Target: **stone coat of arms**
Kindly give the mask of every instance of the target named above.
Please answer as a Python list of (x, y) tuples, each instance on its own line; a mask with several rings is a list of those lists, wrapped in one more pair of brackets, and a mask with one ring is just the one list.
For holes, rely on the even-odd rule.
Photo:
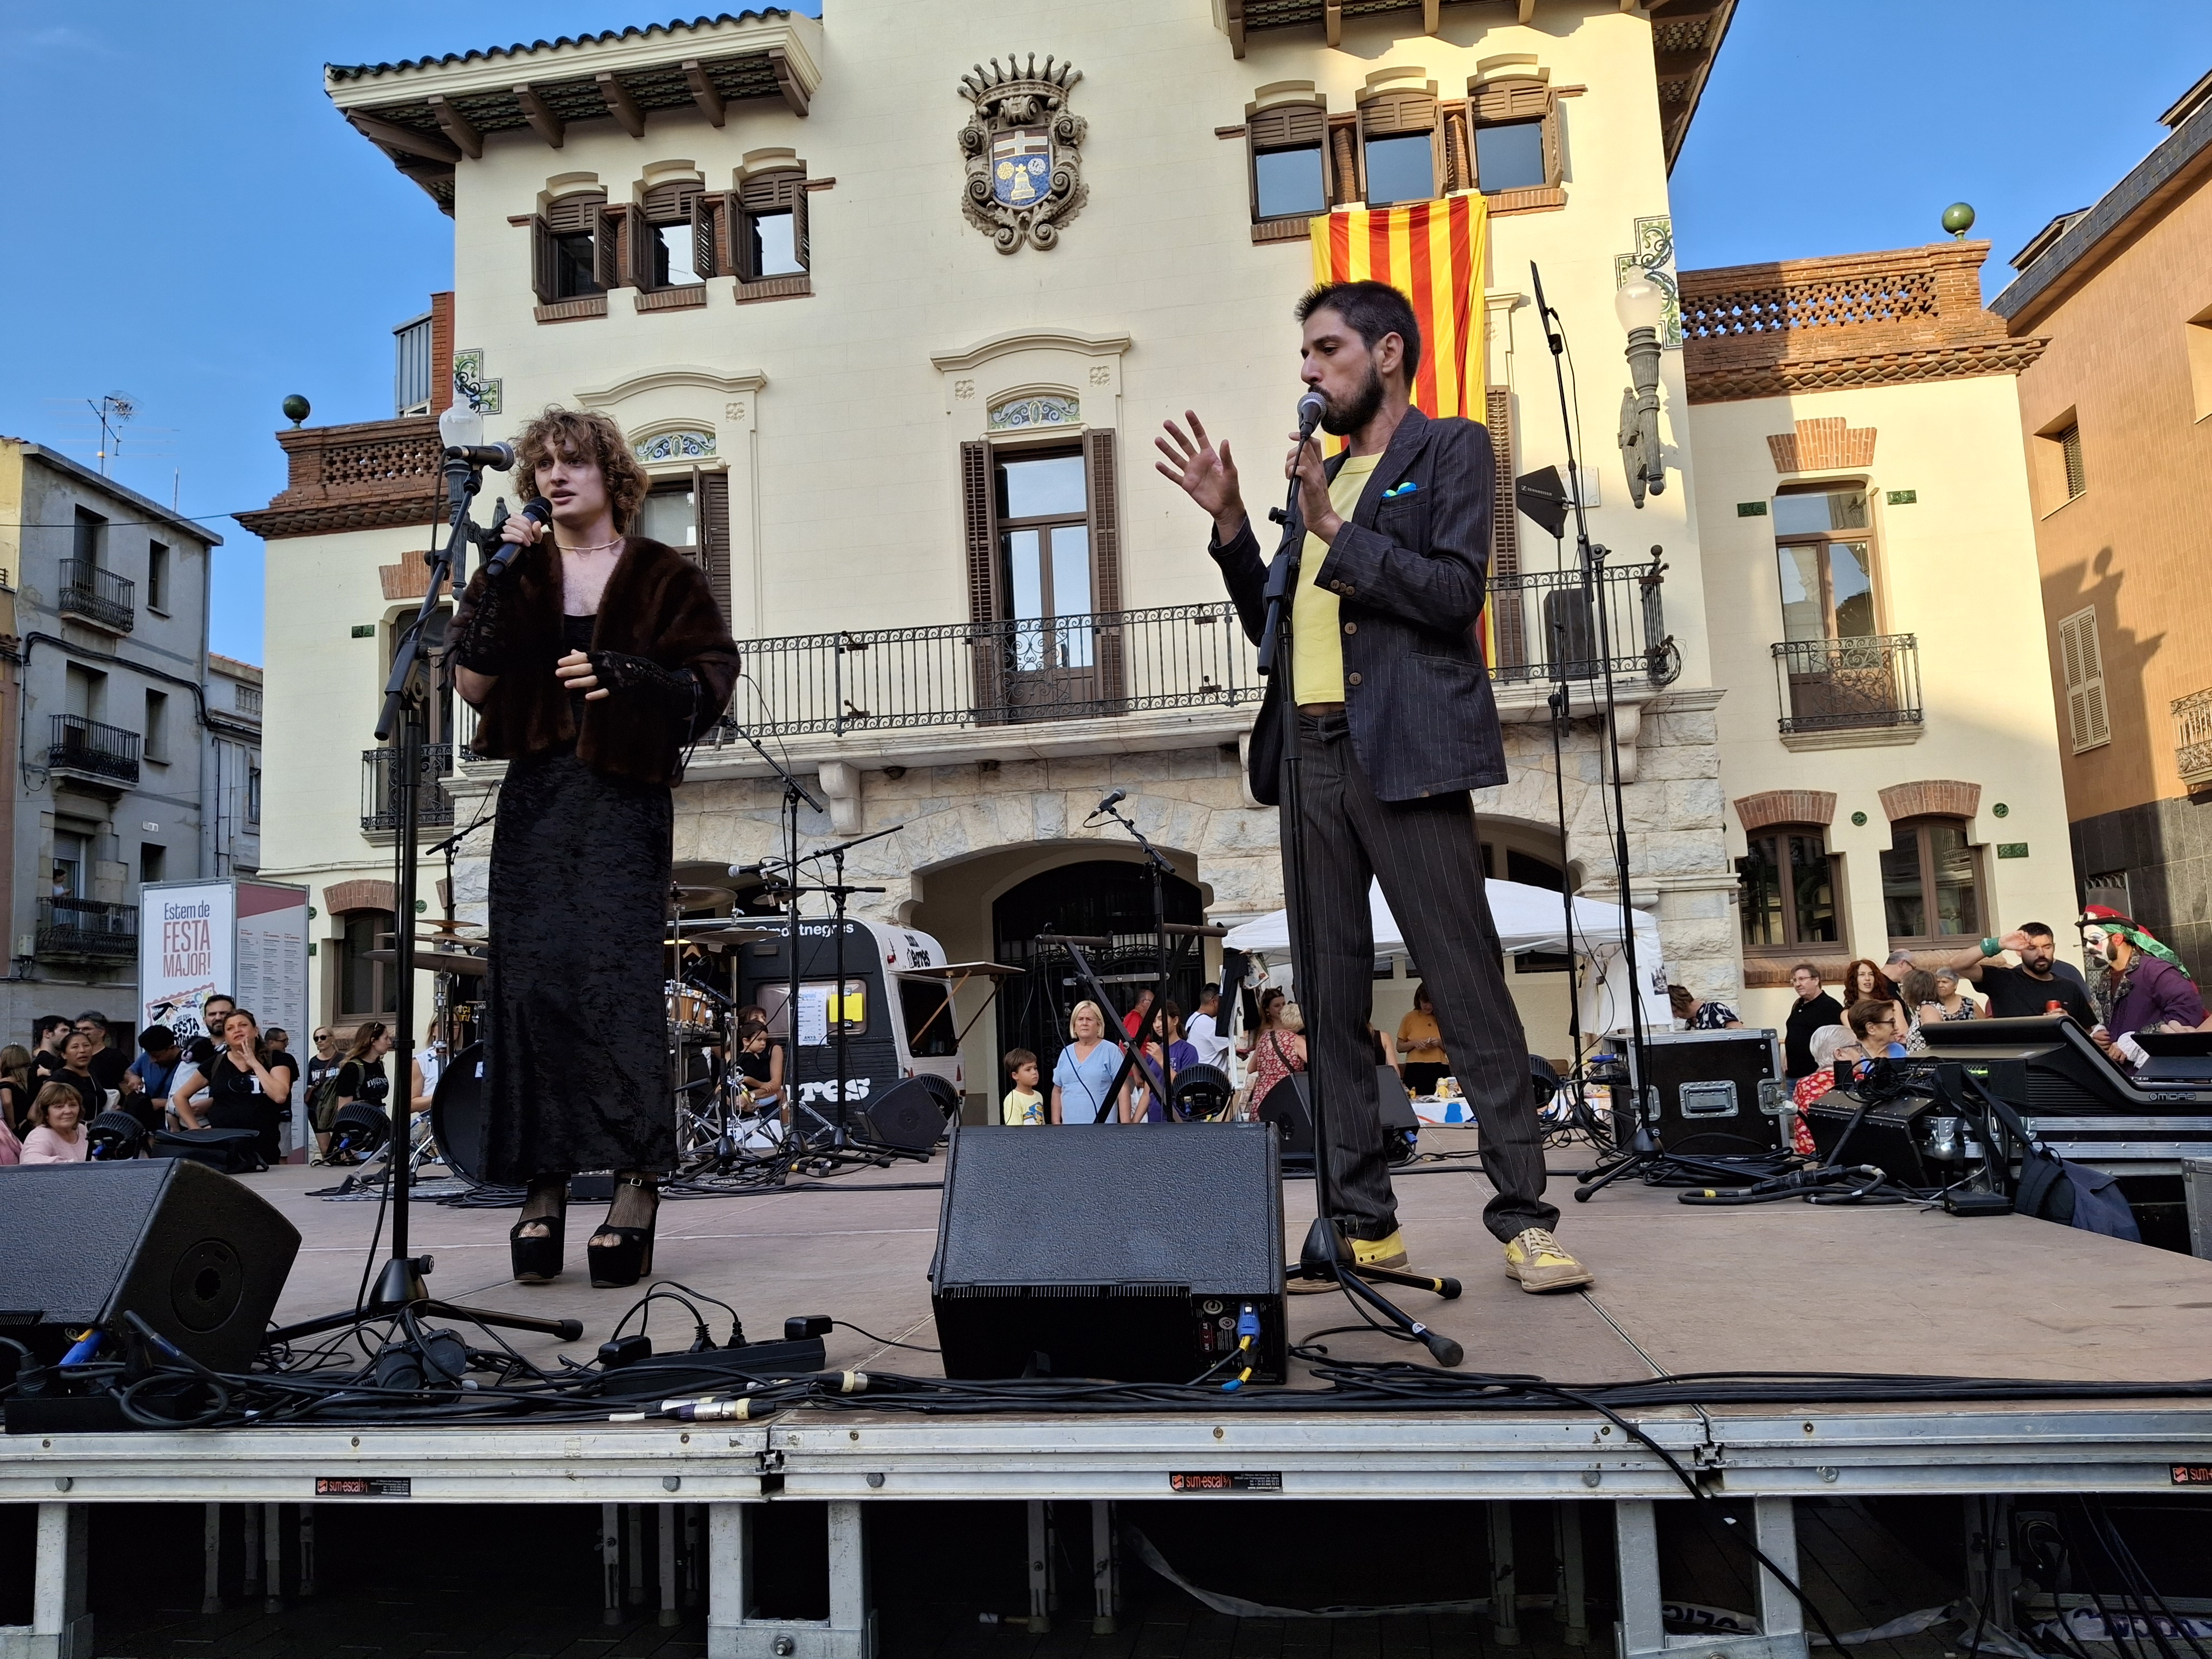
[(1024, 62), (1010, 56), (1004, 69), (995, 58), (962, 77), (961, 92), (974, 106), (974, 115), (958, 136), (968, 166), (962, 206), (968, 219), (1006, 254), (1027, 243), (1042, 250), (1056, 245), (1061, 227), (1079, 211), (1088, 195), (1081, 178), (1079, 149), (1088, 123), (1067, 111), (1068, 94), (1082, 76), (1068, 64), (1047, 57), (1041, 70), (1033, 53)]

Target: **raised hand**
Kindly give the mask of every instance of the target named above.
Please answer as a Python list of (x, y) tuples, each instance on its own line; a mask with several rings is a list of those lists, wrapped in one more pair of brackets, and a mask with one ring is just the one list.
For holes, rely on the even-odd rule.
[(1156, 463), (1156, 470), (1178, 486), (1213, 518), (1221, 540), (1227, 541), (1242, 528), (1248, 516), (1243, 503), (1236, 466), (1226, 440), (1216, 448), (1194, 411), (1186, 410), (1188, 434), (1171, 419), (1163, 423), (1165, 435), (1154, 441), (1164, 460)]

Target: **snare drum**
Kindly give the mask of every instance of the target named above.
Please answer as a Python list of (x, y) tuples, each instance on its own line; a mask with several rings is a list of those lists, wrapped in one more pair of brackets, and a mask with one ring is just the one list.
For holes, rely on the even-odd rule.
[(668, 981), (665, 988), (668, 1024), (672, 1030), (678, 1035), (691, 1036), (708, 1033), (713, 1030), (713, 1011), (706, 995), (678, 981)]

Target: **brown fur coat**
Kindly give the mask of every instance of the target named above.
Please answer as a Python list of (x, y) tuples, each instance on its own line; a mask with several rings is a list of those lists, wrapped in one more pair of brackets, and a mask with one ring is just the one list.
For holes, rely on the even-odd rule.
[[(650, 783), (678, 782), (685, 747), (715, 725), (729, 701), (740, 665), (737, 647), (703, 572), (696, 563), (659, 542), (632, 537), (611, 574), (599, 609), (592, 649), (647, 658), (665, 668), (689, 670), (702, 688), (689, 720), (644, 693), (618, 691), (589, 702), (563, 689), (553, 672), (562, 646), (563, 587), (556, 553), (546, 544), (523, 550), (501, 580), (516, 585), (502, 630), (518, 656), (532, 665), (500, 675), (483, 703), (472, 750), (482, 758), (514, 759), (544, 752), (574, 739), (578, 758), (604, 775)], [(457, 635), (481, 600), (488, 577), (479, 570), (463, 598), (453, 626)]]

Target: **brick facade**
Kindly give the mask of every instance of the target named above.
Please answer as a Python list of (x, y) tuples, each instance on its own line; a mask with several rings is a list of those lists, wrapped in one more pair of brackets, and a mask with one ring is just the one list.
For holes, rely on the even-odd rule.
[(1784, 474), (1869, 467), (1874, 462), (1877, 428), (1850, 428), (1844, 416), (1796, 420), (1793, 433), (1768, 435), (1765, 441), (1778, 471)]
[(1747, 836), (1776, 825), (1804, 824), (1826, 826), (1833, 821), (1838, 796), (1832, 792), (1801, 789), (1778, 789), (1738, 798), (1731, 804)]
[(1942, 817), (1971, 819), (1978, 812), (1981, 785), (1951, 780), (1926, 780), (1893, 786), (1878, 792), (1885, 815), (1892, 823), (1923, 817)]

